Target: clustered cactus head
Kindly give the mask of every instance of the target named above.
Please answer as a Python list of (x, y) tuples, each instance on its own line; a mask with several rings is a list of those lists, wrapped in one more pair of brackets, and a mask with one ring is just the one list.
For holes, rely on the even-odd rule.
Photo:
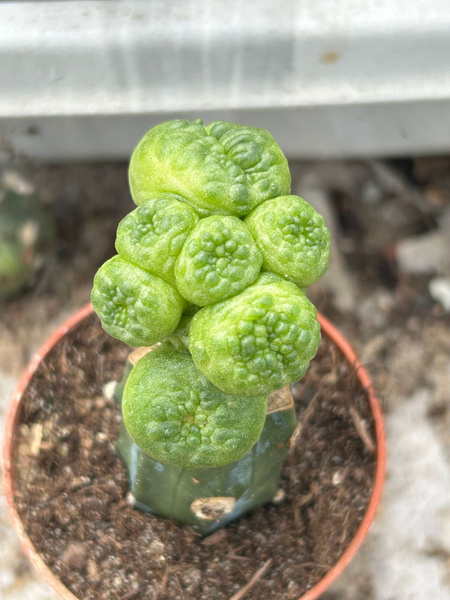
[(245, 216), (265, 200), (289, 193), (291, 180), (287, 160), (269, 132), (265, 130), (221, 121), (214, 122), (205, 127), (200, 118), (190, 123), (184, 120), (174, 120), (162, 123), (149, 131), (141, 140), (134, 151), (129, 168), (129, 178), (131, 193), (136, 204), (141, 205), (149, 199), (163, 197), (168, 193), (192, 205), (202, 217), (214, 214)]
[(158, 460), (179, 465), (186, 468), (226, 464), (242, 457), (260, 436), (265, 420), (267, 396), (261, 395), (250, 400), (246, 396), (229, 394), (216, 387), (197, 369), (188, 352), (176, 350), (172, 344), (164, 341), (158, 348), (144, 356), (134, 367), (127, 381), (122, 407), (124, 420), (131, 436), (141, 448)]
[(134, 368), (124, 389), (123, 418), (131, 436), (141, 448), (158, 460), (185, 467), (218, 466), (240, 459), (254, 444), (263, 428), (268, 394), (302, 377), (318, 348), (321, 336), (315, 308), (302, 291), (327, 271), (331, 238), (323, 218), (304, 199), (290, 195), (290, 174), (287, 161), (268, 131), (219, 121), (205, 127), (200, 119), (193, 121), (175, 120), (160, 124), (145, 135), (133, 153), (129, 170), (130, 188), (137, 207), (119, 223), (116, 242), (117, 255), (105, 263), (95, 275), (91, 301), (107, 333), (133, 346), (149, 346), (162, 341), (161, 347), (142, 358)]

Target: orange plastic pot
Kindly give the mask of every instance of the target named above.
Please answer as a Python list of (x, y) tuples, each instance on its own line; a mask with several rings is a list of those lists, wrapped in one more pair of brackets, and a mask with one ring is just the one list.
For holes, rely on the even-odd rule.
[[(3, 472), (5, 493), (12, 521), (17, 531), (26, 554), (37, 569), (49, 584), (66, 600), (79, 600), (69, 591), (44, 562), (35, 549), (25, 529), (17, 509), (14, 498), (14, 459), (15, 437), (20, 418), (20, 409), (22, 396), (40, 363), (54, 346), (73, 328), (92, 313), (92, 306), (89, 304), (73, 315), (61, 326), (50, 337), (33, 356), (21, 378), (12, 400), (7, 418), (3, 452)], [(357, 358), (351, 346), (343, 336), (320, 312), (318, 316), (323, 335), (329, 338), (340, 350), (350, 365), (354, 368), (361, 383), (367, 392), (375, 425), (376, 449), (376, 468), (372, 495), (364, 517), (355, 535), (347, 548), (338, 561), (314, 587), (297, 600), (316, 600), (342, 572), (356, 553), (366, 536), (377, 509), (380, 500), (385, 473), (386, 451), (383, 420), (379, 402), (375, 394), (368, 374)]]

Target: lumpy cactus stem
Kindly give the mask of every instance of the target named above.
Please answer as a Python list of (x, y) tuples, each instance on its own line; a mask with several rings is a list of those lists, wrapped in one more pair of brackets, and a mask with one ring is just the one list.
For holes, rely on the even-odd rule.
[[(279, 479), (297, 423), (294, 405), (288, 386), (269, 396), (263, 429), (256, 442), (242, 458), (218, 467), (198, 467), (188, 468), (157, 460), (144, 451), (132, 438), (123, 421), (116, 444), (117, 450), (127, 468), (130, 493), (136, 506), (142, 510), (175, 519), (179, 522), (193, 525), (199, 532), (206, 535), (231, 522), (246, 512), (273, 499), (279, 488)], [(123, 377), (115, 389), (114, 398), (118, 404), (122, 405), (123, 391), (129, 375), (135, 365), (151, 348), (143, 348), (136, 351), (129, 356)]]
[(106, 332), (134, 347), (144, 347), (132, 353), (115, 394), (124, 418), (117, 448), (127, 468), (131, 494), (138, 507), (195, 526), (205, 534), (274, 497), (289, 440), (297, 422), (288, 386), (303, 376), (321, 341), (316, 310), (305, 294), (305, 288), (315, 282), (327, 269), (330, 247), (329, 232), (322, 217), (304, 199), (290, 195), (290, 175), (287, 160), (268, 131), (220, 121), (205, 126), (199, 118), (193, 122), (175, 120), (160, 124), (145, 135), (131, 156), (129, 175), (131, 194), (137, 206), (117, 227), (116, 253), (95, 275), (91, 299)]

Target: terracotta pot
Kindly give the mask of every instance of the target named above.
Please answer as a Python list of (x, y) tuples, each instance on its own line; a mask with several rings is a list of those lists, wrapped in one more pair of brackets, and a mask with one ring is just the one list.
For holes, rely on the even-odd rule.
[[(3, 470), (5, 494), (13, 523), (17, 531), (26, 554), (37, 569), (49, 584), (66, 600), (78, 600), (63, 584), (48, 567), (36, 551), (24, 528), (14, 500), (14, 489), (13, 452), (15, 435), (20, 416), (20, 405), (22, 396), (38, 366), (50, 350), (77, 324), (92, 313), (92, 306), (89, 304), (70, 317), (63, 325), (58, 328), (33, 356), (21, 378), (11, 404), (7, 418), (3, 454)], [(383, 421), (379, 402), (374, 392), (368, 373), (357, 359), (353, 350), (345, 338), (324, 316), (318, 313), (323, 335), (329, 338), (340, 350), (350, 365), (354, 367), (361, 383), (367, 392), (375, 424), (376, 446), (376, 467), (373, 490), (365, 515), (355, 535), (347, 548), (338, 561), (316, 585), (297, 600), (316, 600), (342, 572), (356, 553), (366, 536), (379, 504), (385, 473), (386, 451)]]

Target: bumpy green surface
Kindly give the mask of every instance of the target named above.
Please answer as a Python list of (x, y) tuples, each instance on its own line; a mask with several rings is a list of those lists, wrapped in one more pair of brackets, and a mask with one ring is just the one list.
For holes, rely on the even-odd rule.
[(330, 250), (330, 234), (323, 217), (315, 211), (311, 205), (298, 196), (282, 196), (269, 201), (258, 207), (244, 220), (264, 256), (264, 267), (268, 270), (291, 279), (301, 287), (308, 287), (324, 274), (328, 265)]
[(161, 198), (159, 199), (149, 199), (139, 207), (127, 215), (120, 223), (117, 230), (116, 249), (122, 257), (152, 273), (158, 275), (175, 286), (174, 269), (174, 264), (187, 237), (199, 220), (193, 208), (187, 204), (171, 198)]
[(218, 468), (240, 459), (253, 446), (263, 428), (268, 394), (304, 376), (321, 340), (316, 310), (300, 289), (309, 286), (324, 273), (328, 265), (330, 240), (323, 218), (303, 199), (291, 195), (288, 162), (268, 131), (217, 120), (206, 127), (199, 118), (192, 122), (177, 120), (165, 122), (150, 130), (137, 145), (129, 164), (130, 191), (137, 206), (118, 226), (116, 245), (119, 255), (104, 264), (95, 277), (91, 301), (107, 333), (133, 346), (148, 346), (162, 341), (162, 346), (138, 362), (126, 384), (123, 413), (130, 436), (157, 464), (166, 463), (181, 469)]
[(101, 321), (104, 329), (112, 336), (123, 341), (132, 346), (149, 346), (159, 341), (174, 331), (179, 323), (185, 303), (176, 289), (162, 279), (130, 263), (119, 256), (115, 256), (102, 265), (95, 276), (91, 298), (93, 306)]
[(262, 265), (262, 255), (245, 224), (235, 216), (213, 216), (201, 220), (189, 236), (175, 264), (175, 275), (177, 288), (184, 297), (195, 305), (202, 306), (214, 303), (235, 295), (254, 282), (258, 276)]
[(256, 283), (237, 296), (223, 302), (203, 308), (193, 317), (189, 334), (189, 348), (195, 363), (201, 372), (219, 388), (231, 393), (239, 393), (251, 396), (271, 392), (302, 377), (306, 371), (310, 361), (316, 353), (320, 340), (320, 328), (316, 316), (316, 309), (296, 285), (271, 274), (262, 274)]
[(142, 358), (133, 368), (125, 386), (122, 404), (123, 418), (130, 435), (140, 448), (157, 460), (185, 468), (200, 467), (217, 467), (240, 459), (254, 444), (260, 436), (265, 420), (268, 397), (249, 398), (227, 394), (212, 385), (196, 368), (188, 351), (177, 351), (168, 342)]
[(129, 178), (131, 192), (135, 203), (139, 205), (150, 197), (159, 197), (167, 192), (179, 195), (196, 208), (202, 215), (219, 214), (244, 216), (261, 203), (271, 198), (290, 193), (290, 174), (287, 161), (279, 147), (269, 132), (263, 129), (248, 127), (222, 121), (214, 122), (205, 127), (201, 120), (197, 119), (191, 123), (184, 120), (168, 121), (153, 128), (144, 136), (134, 151), (130, 161)]

